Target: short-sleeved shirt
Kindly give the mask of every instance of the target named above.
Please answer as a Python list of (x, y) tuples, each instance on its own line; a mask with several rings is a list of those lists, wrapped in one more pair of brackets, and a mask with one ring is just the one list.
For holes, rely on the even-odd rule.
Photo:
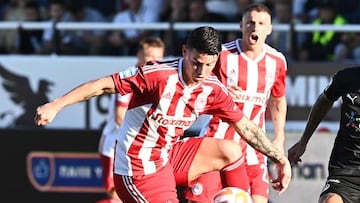
[(201, 114), (213, 114), (219, 117), (226, 122), (235, 123), (239, 121), (243, 116), (243, 114), (232, 100), (223, 84), (214, 76), (210, 76), (201, 83), (193, 86), (187, 86), (182, 74), (183, 68), (183, 58), (170, 60), (158, 61), (154, 64), (149, 64), (142, 67), (134, 67), (112, 75), (117, 90), (123, 95), (132, 93), (132, 97), (130, 101), (126, 115), (118, 134), (117, 139), (115, 162), (115, 174), (132, 176), (152, 174), (158, 171), (168, 163), (169, 159), (169, 153), (173, 145)]
[(351, 175), (360, 176), (360, 79), (359, 81), (360, 73), (360, 67), (356, 67), (352, 68), (346, 68), (335, 73), (329, 85), (325, 88), (324, 93), (330, 100), (335, 101), (342, 98), (340, 123), (339, 128), (330, 157), (329, 164), (330, 173), (334, 175)]
[[(268, 101), (270, 95), (276, 98), (284, 96), (286, 91), (287, 62), (283, 54), (266, 44), (261, 55), (255, 59), (248, 58), (240, 47), (241, 39), (236, 40), (223, 44), (222, 50), (217, 63), (213, 71), (220, 81), (227, 86), (233, 86), (240, 87), (242, 90), (238, 92), (238, 99), (234, 100), (237, 105), (247, 117), (265, 131), (265, 114)], [(221, 138), (232, 139), (241, 143), (245, 152), (246, 161), (248, 165), (253, 165), (267, 162), (263, 154), (251, 147), (236, 133), (232, 127), (214, 116), (210, 122), (206, 136)]]

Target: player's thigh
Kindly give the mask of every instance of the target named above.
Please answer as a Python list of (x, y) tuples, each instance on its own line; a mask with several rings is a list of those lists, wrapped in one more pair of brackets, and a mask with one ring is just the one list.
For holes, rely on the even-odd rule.
[(319, 201), (321, 203), (343, 203), (341, 202), (348, 203), (355, 203), (360, 202), (360, 182), (358, 181), (359, 177), (355, 176), (332, 176), (330, 175), (327, 179), (325, 185), (322, 190)]
[(242, 153), (241, 148), (239, 144), (233, 141), (229, 140), (218, 139), (206, 137), (202, 138), (196, 137), (192, 137), (182, 140), (178, 141), (173, 147), (172, 151), (170, 155), (170, 161), (173, 166), (177, 184), (180, 185), (188, 185), (191, 181), (196, 179), (201, 175), (205, 173), (221, 169), (228, 164), (233, 162), (239, 159)]
[(197, 137), (189, 137), (191, 138), (187, 138), (180, 140), (174, 144), (170, 154), (169, 160), (173, 168), (176, 181), (177, 186), (188, 186), (190, 181), (189, 178), (190, 168), (193, 162), (195, 156), (203, 140), (203, 138)]
[(164, 202), (169, 203), (179, 203), (177, 196), (176, 186), (175, 179), (173, 173), (173, 169), (171, 165), (167, 164), (166, 166), (154, 174), (141, 176), (123, 176), (114, 174), (114, 178), (115, 188), (118, 195), (123, 202), (130, 203)]
[[(205, 137), (202, 142), (194, 158), (194, 160), (190, 168), (194, 175), (202, 174), (208, 172), (216, 170), (220, 170), (227, 165), (239, 159), (242, 155), (242, 151), (240, 145), (232, 140), (218, 139), (207, 137)], [(197, 176), (192, 177), (197, 179)]]
[(319, 199), (319, 203), (342, 203), (344, 202), (340, 196), (341, 195), (337, 195), (339, 194), (328, 192), (330, 193), (325, 193), (321, 195)]

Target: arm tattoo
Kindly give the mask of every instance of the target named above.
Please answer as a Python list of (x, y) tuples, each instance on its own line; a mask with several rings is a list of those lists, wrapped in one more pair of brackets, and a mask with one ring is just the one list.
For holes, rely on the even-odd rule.
[(255, 128), (251, 129), (247, 126), (246, 125), (242, 125), (241, 131), (244, 139), (253, 147), (261, 152), (272, 160), (273, 162), (278, 163), (282, 157), (281, 153), (280, 152), (271, 142), (267, 137), (265, 133), (259, 128)]

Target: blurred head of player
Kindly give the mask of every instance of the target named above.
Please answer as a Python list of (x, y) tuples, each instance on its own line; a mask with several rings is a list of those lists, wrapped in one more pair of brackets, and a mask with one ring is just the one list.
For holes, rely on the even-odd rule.
[(221, 40), (220, 35), (218, 31), (212, 27), (205, 26), (194, 29), (189, 35), (186, 44), (182, 49), (182, 53), (184, 58), (183, 65), (183, 72), (182, 72), (184, 79), (188, 86), (196, 85), (200, 83), (207, 78), (211, 74), (219, 56), (221, 49)]
[(242, 49), (249, 50), (253, 50), (258, 48), (262, 48), (268, 35), (270, 35), (272, 31), (272, 27), (271, 12), (268, 7), (262, 4), (255, 3), (248, 6), (244, 11), (243, 17), (240, 23), (240, 27), (242, 34)]
[(165, 49), (165, 45), (163, 41), (160, 38), (156, 37), (149, 37), (140, 41), (139, 44), (137, 53), (137, 57), (138, 65), (142, 65), (146, 63), (148, 61), (159, 59), (161, 59), (164, 57)]

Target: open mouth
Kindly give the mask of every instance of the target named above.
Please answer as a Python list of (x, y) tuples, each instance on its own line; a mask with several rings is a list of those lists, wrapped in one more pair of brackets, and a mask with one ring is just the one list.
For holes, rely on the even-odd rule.
[(253, 41), (257, 42), (257, 41), (259, 38), (256, 34), (252, 34), (250, 37)]

